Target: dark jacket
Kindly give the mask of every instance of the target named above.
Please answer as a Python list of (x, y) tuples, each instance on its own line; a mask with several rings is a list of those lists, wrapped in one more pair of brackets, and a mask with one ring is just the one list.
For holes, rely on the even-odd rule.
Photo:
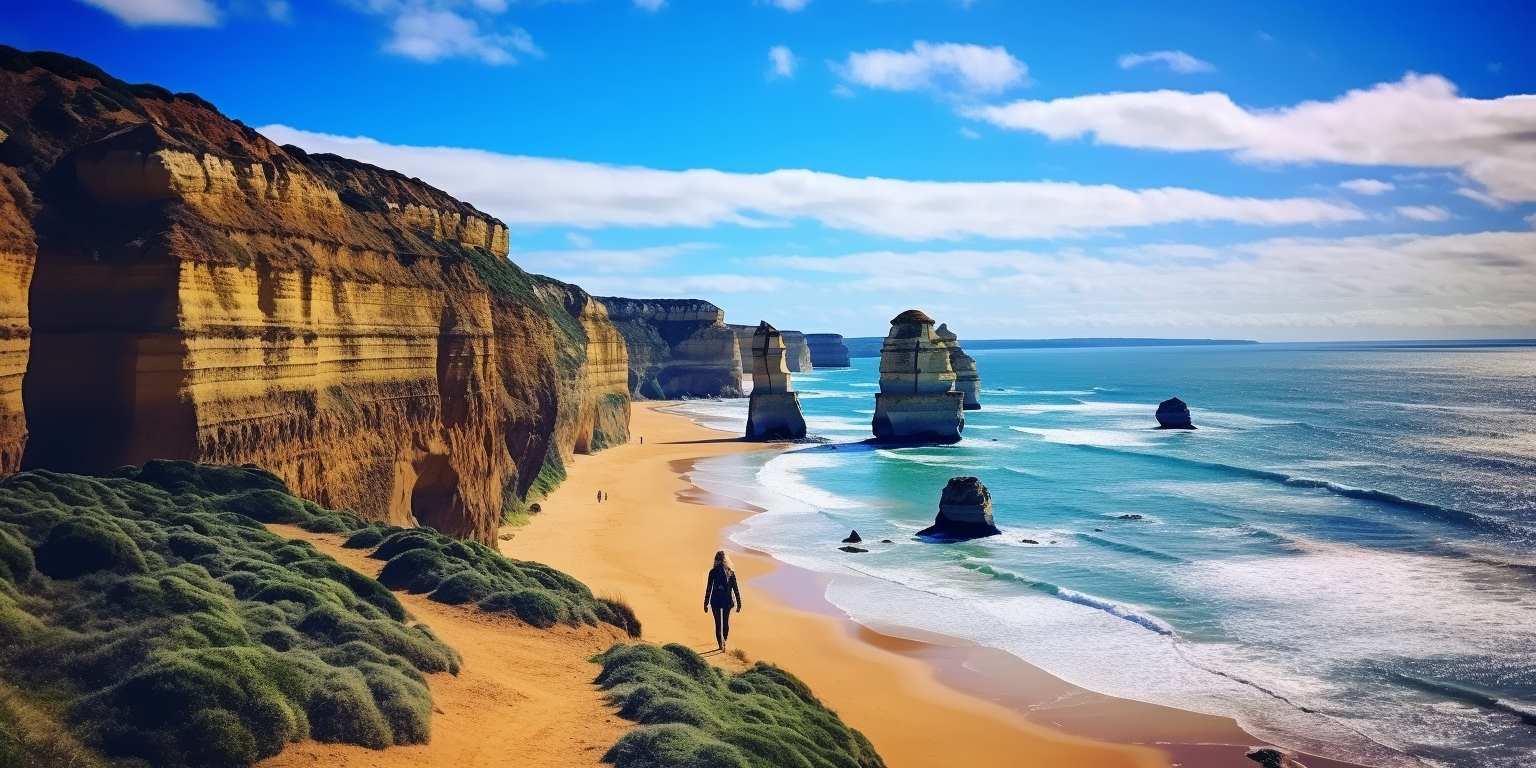
[(718, 609), (728, 609), (741, 603), (741, 598), (734, 571), (721, 565), (714, 565), (709, 572), (704, 599), (707, 606)]

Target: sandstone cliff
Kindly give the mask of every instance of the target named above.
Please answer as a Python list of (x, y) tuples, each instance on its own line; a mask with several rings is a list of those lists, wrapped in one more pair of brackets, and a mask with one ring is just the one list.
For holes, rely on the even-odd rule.
[(742, 358), (737, 334), (724, 321), (724, 311), (707, 301), (687, 299), (633, 299), (618, 297), (600, 297), (601, 301), (626, 342), (628, 354), (628, 383), (631, 397), (652, 399), (673, 399), (697, 397), (737, 397), (742, 395)]
[(810, 372), (814, 367), (808, 344), (805, 336), (802, 332), (786, 330), (781, 332), (786, 349), (786, 364), (791, 372)]
[(303, 496), (377, 520), (424, 523), (456, 535), (491, 540), (504, 512), (559, 481), (569, 453), (627, 440), (626, 350), (602, 306), (575, 287), (524, 272), (507, 260), (507, 232), (501, 222), (417, 180), (350, 160), (278, 146), (194, 96), (124, 83), (72, 57), (0, 52), (0, 306), (0, 449), (14, 470), (18, 451), (25, 466), (95, 472), (159, 457), (267, 467)]
[(830, 333), (814, 333), (805, 335), (805, 337), (813, 368), (845, 368), (850, 366), (849, 349), (845, 346), (843, 338), (840, 334)]

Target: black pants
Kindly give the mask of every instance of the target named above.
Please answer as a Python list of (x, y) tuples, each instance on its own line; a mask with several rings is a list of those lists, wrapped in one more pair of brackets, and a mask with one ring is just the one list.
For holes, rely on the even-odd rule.
[(718, 646), (723, 648), (729, 636), (729, 619), (732, 606), (728, 604), (724, 606), (712, 606), (711, 611), (714, 619), (715, 631)]

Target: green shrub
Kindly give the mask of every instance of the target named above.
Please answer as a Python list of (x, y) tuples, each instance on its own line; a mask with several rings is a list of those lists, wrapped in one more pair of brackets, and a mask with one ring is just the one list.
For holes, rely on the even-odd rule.
[[(47, 711), (90, 756), (56, 763), (176, 766), (244, 766), (273, 755), (293, 741), (309, 737), (376, 747), (425, 742), (430, 732), (431, 701), (424, 674), (458, 671), (459, 657), (424, 627), (408, 625), (398, 599), (377, 581), (344, 567), (307, 545), (270, 534), (257, 520), (297, 522), (329, 530), (354, 530), (363, 526), (353, 515), (330, 512), (288, 495), (276, 477), (253, 467), (207, 467), (185, 462), (154, 462), (101, 479), (38, 471), (0, 479), (0, 690), (15, 690), (25, 706)], [(7, 749), (28, 756), (21, 764), (51, 765), (38, 750), (0, 735), (0, 764), (10, 764)]]
[(595, 659), (604, 666), (597, 680), (619, 707), (621, 716), (642, 724), (624, 735), (603, 758), (621, 768), (658, 768), (676, 766), (695, 768), (882, 768), (884, 763), (867, 740), (821, 704), (799, 680), (778, 668), (761, 662), (741, 673), (728, 674), (712, 666), (691, 649), (680, 645), (619, 644)]
[(479, 603), (480, 609), (492, 612), (511, 612), (524, 622), (539, 628), (549, 628), (567, 618), (569, 611), (563, 607), (560, 599), (547, 590), (535, 588), (498, 592)]
[(380, 529), (370, 527), (355, 532), (344, 542), (343, 547), (353, 549), (371, 549), (377, 547), (384, 537), (384, 533)]
[(597, 615), (600, 620), (617, 626), (625, 630), (630, 638), (639, 638), (642, 634), (642, 626), (632, 607), (621, 598), (602, 597), (597, 599)]

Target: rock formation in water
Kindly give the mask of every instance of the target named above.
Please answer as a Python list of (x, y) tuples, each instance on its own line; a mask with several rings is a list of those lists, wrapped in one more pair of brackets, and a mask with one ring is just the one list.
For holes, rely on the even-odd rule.
[(917, 536), (947, 541), (964, 540), (997, 535), (1002, 532), (994, 525), (989, 490), (975, 477), (956, 477), (949, 480), (942, 492), (937, 516), (933, 525), (918, 532)]
[(962, 394), (954, 390), (955, 374), (951, 366), (949, 351), (933, 333), (934, 320), (921, 311), (913, 309), (901, 313), (893, 319), (881, 353), (880, 376), (872, 427), (876, 441), (950, 443), (957, 442), (964, 425)]
[(601, 297), (610, 317), (625, 339), (628, 351), (628, 379), (631, 396), (644, 399), (673, 399), (707, 397), (739, 397), (742, 393), (743, 360), (735, 332), (725, 324), (723, 310), (707, 301), (690, 299), (633, 299), (617, 297)]
[(278, 146), (195, 96), (125, 83), (76, 58), (0, 48), (0, 396), (0, 449), (5, 465), (99, 472), (156, 458), (264, 466), (304, 497), (376, 520), (427, 526), (490, 543), (505, 512), (554, 487), (572, 451), (588, 451), (628, 439), (627, 351), (603, 307), (577, 287), (525, 273), (507, 259), (507, 230), (501, 222), (417, 180), (355, 161)]
[(745, 435), (746, 439), (759, 441), (800, 439), (806, 436), (806, 427), (797, 396), (793, 389), (785, 360), (787, 355), (782, 335), (766, 322), (761, 322), (754, 335), (750, 362), (752, 385)]
[(781, 331), (786, 349), (786, 365), (791, 372), (808, 372), (813, 370), (814, 365), (805, 335), (798, 331)]
[(1254, 747), (1244, 754), (1247, 758), (1257, 763), (1263, 768), (1307, 768), (1304, 764), (1298, 761), (1288, 752), (1272, 747)]
[(935, 331), (935, 335), (945, 343), (949, 351), (951, 365), (956, 375), (956, 390), (962, 393), (964, 400), (963, 409), (968, 410), (977, 410), (981, 408), (979, 401), (980, 380), (974, 359), (963, 350), (956, 335), (947, 328), (947, 324), (941, 324)]
[(1173, 397), (1160, 403), (1156, 412), (1156, 418), (1160, 429), (1177, 429), (1192, 430), (1197, 428), (1192, 424), (1191, 413), (1186, 403), (1177, 397)]
[(805, 334), (813, 368), (845, 368), (850, 366), (849, 352), (843, 342), (843, 338), (840, 334), (830, 333)]

